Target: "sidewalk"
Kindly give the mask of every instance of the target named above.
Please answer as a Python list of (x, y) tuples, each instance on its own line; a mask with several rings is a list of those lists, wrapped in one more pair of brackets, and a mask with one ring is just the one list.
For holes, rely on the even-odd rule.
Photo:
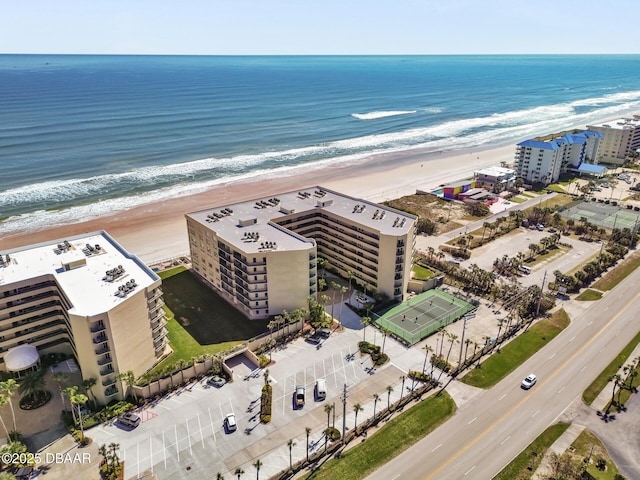
[(573, 422), (565, 432), (549, 447), (538, 468), (531, 478), (534, 480), (543, 480), (548, 477), (551, 473), (549, 466), (550, 457), (553, 452), (558, 455), (562, 455), (571, 445), (582, 432), (585, 428), (585, 426)]
[[(613, 386), (614, 382), (609, 382), (603, 389), (593, 402), (591, 405), (592, 408), (599, 411), (604, 411), (610, 401), (613, 390)], [(623, 367), (628, 364), (632, 362), (634, 358), (640, 357), (640, 345), (638, 345), (629, 356), (626, 362), (621, 366)], [(620, 368), (617, 373), (618, 373), (624, 381), (625, 375), (622, 368)]]

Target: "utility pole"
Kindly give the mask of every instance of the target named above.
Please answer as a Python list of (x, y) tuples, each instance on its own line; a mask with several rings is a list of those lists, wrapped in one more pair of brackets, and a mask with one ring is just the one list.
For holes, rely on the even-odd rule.
[(536, 308), (536, 318), (539, 314), (541, 300), (546, 279), (547, 271), (545, 271), (544, 274), (541, 287), (539, 296)]
[(343, 415), (342, 436), (342, 440), (343, 444), (346, 444), (345, 438), (346, 426), (346, 413), (347, 391), (347, 386), (345, 382), (343, 389), (342, 401), (343, 405)]

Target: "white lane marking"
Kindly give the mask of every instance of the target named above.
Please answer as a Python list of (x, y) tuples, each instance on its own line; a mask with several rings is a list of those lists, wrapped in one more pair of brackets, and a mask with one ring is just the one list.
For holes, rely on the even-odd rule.
[(593, 321), (590, 321), (588, 324), (588, 326), (592, 325), (593, 323)]
[(510, 436), (508, 436), (499, 444), (502, 445), (510, 439)]
[(468, 422), (468, 426), (469, 425), (476, 421), (477, 419), (477, 417), (475, 417), (470, 421)]
[(179, 450), (177, 432), (177, 425), (174, 424), (174, 433), (176, 441), (175, 446), (176, 444), (176, 450), (178, 462), (180, 461), (180, 457)]
[(552, 359), (558, 354), (556, 353), (554, 353), (548, 358)]
[(433, 449), (432, 448), (432, 452), (434, 452), (442, 446), (442, 443), (441, 443), (438, 445)]
[(582, 372), (588, 367), (586, 365), (579, 371)]
[(568, 341), (571, 342), (574, 340), (575, 340), (576, 336), (574, 336)]
[(466, 476), (473, 471), (476, 467), (475, 464), (473, 467), (466, 472), (465, 473), (464, 475)]
[(557, 393), (560, 394), (565, 388), (565, 386), (564, 386), (560, 388)]
[(498, 400), (501, 400), (505, 398), (507, 394), (506, 393), (504, 394), (498, 398), (500, 399)]
[(540, 409), (538, 409), (532, 416), (532, 418), (536, 416), (540, 411)]
[(165, 443), (165, 435), (163, 430), (162, 432), (163, 450), (164, 461), (165, 469), (167, 468), (166, 448)]

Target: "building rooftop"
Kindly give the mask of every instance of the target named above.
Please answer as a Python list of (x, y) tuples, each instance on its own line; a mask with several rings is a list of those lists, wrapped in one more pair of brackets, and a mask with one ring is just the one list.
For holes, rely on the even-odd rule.
[(278, 220), (292, 214), (300, 215), (321, 210), (346, 219), (351, 223), (361, 225), (365, 228), (376, 230), (384, 234), (395, 235), (406, 234), (413, 226), (413, 222), (417, 217), (371, 202), (349, 196), (317, 186), (302, 190), (283, 193), (273, 197), (257, 199), (245, 202), (188, 213), (188, 217), (214, 230), (218, 237), (232, 244), (241, 245), (245, 252), (256, 253), (281, 249), (287, 250), (308, 249), (313, 240), (298, 235), (277, 224)]
[(157, 275), (139, 260), (121, 247), (113, 238), (103, 231), (43, 243), (1, 252), (0, 273), (0, 287), (16, 282), (33, 280), (50, 275), (58, 284), (60, 288), (73, 306), (69, 312), (79, 315), (93, 315), (108, 311), (124, 301), (126, 297), (158, 280)]
[(513, 169), (496, 166), (491, 166), (483, 169), (475, 170), (473, 174), (477, 175), (493, 176), (497, 177), (507, 175), (515, 175), (515, 170)]
[(598, 124), (593, 124), (588, 127), (590, 128), (607, 128), (623, 130), (623, 129), (634, 128), (640, 127), (640, 115), (634, 115), (633, 118), (622, 118)]
[(585, 143), (588, 138), (601, 138), (604, 136), (602, 133), (589, 130), (565, 132), (562, 132), (557, 134), (549, 135), (542, 137), (538, 137), (518, 143), (517, 146), (535, 148), (546, 150), (558, 150), (565, 145), (578, 144), (580, 145)]

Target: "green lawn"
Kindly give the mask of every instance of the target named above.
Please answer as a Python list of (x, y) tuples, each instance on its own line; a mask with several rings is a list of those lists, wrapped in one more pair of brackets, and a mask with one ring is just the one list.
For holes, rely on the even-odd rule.
[(164, 294), (168, 336), (173, 353), (154, 368), (150, 373), (160, 372), (169, 365), (180, 361), (207, 354), (213, 354), (226, 350), (267, 330), (267, 320), (250, 321), (195, 277), (189, 270), (182, 266), (158, 273), (163, 280), (162, 287)]
[[(595, 478), (599, 480), (615, 480), (615, 475), (619, 473), (617, 467), (609, 455), (603, 443), (589, 430), (585, 429), (576, 439), (571, 445), (574, 449), (572, 453), (576, 461), (580, 462), (587, 458), (591, 457), (589, 466), (587, 468), (587, 472)], [(601, 458), (605, 460), (607, 468), (604, 472), (597, 469), (595, 465), (596, 461)]]
[(355, 480), (363, 478), (405, 450), (435, 429), (453, 415), (455, 411), (455, 403), (448, 393), (444, 392), (437, 396), (429, 397), (391, 420), (375, 434), (370, 435), (365, 442), (348, 450), (338, 459), (332, 459), (326, 462), (322, 468), (303, 477), (310, 480)]
[(521, 198), (521, 196), (516, 196), (509, 199), (510, 202), (519, 203), (523, 203), (527, 201), (529, 199), (527, 198)]
[(480, 368), (473, 369), (459, 380), (467, 384), (482, 388), (489, 388), (497, 383), (544, 346), (568, 326), (570, 321), (568, 316), (564, 310), (559, 310), (549, 318), (538, 321), (525, 332), (519, 335), (500, 349), (500, 354), (496, 351), (483, 362)]
[(640, 331), (624, 348), (604, 370), (600, 374), (584, 392), (582, 397), (585, 404), (590, 405), (600, 393), (608, 384), (608, 378), (617, 373), (621, 366), (633, 359), (629, 358), (629, 357), (640, 341)]
[(535, 471), (541, 462), (544, 455), (548, 449), (566, 430), (570, 424), (564, 423), (559, 423), (549, 427), (538, 437), (497, 475), (492, 480), (511, 480), (529, 478), (531, 474)]
[(608, 272), (600, 279), (591, 285), (593, 288), (604, 291), (610, 290), (613, 288), (637, 268), (640, 266), (640, 255), (632, 254)]
[(434, 272), (433, 272), (427, 268), (421, 266), (417, 264), (413, 266), (414, 278), (416, 280), (426, 280), (430, 278), (434, 275)]
[(602, 294), (601, 292), (590, 289), (586, 289), (586, 290), (576, 297), (575, 299), (579, 301), (594, 301), (598, 300), (602, 298)]

